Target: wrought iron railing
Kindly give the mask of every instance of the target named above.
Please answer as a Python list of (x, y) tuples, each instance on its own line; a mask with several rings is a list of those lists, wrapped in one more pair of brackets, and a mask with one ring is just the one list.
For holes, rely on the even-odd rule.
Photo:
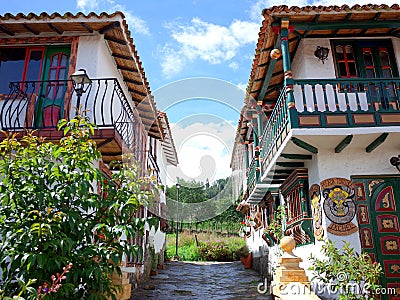
[(133, 148), (135, 139), (138, 135), (137, 130), (137, 123), (132, 106), (116, 78), (104, 78), (102, 79), (92, 79), (92, 84), (85, 93), (81, 97), (77, 97), (74, 92), (71, 80), (26, 81), (22, 82), (10, 82), (10, 93), (0, 103), (0, 121), (1, 129), (7, 131), (18, 131), (26, 129), (52, 129), (57, 127), (58, 120), (62, 118), (71, 119), (77, 114), (77, 106), (79, 106), (79, 111), (88, 117), (99, 129), (108, 128), (114, 128), (121, 137), (124, 142), (126, 147)]
[(147, 171), (148, 175), (154, 176), (156, 180), (157, 184), (161, 184), (160, 171), (157, 161), (155, 157), (152, 152), (153, 151), (147, 150)]

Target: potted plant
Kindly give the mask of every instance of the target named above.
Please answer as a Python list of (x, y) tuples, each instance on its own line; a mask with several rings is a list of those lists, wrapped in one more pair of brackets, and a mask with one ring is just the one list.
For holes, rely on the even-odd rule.
[(246, 269), (247, 269), (251, 268), (252, 264), (252, 254), (249, 249), (247, 245), (246, 245), (244, 246), (243, 246), (236, 251), (237, 256), (241, 259), (240, 260)]

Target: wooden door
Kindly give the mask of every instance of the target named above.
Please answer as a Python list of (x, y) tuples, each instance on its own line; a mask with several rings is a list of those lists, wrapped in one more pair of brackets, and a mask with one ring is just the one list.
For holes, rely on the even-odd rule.
[(383, 272), (380, 282), (383, 287), (396, 289), (398, 295), (382, 295), (381, 299), (400, 300), (400, 233), (399, 229), (400, 205), (400, 176), (390, 176), (352, 177), (355, 188), (357, 203), (357, 218), (359, 225), (359, 232), (362, 249), (369, 254), (371, 258), (381, 264)]

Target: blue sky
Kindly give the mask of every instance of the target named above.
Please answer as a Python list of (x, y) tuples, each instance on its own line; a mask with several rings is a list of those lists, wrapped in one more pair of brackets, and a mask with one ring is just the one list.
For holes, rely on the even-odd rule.
[[(333, 3), (327, 1), (287, 0), (283, 1), (249, 0), (72, 0), (65, 1), (45, 0), (32, 1), (23, 0), (11, 1), (1, 0), (0, 14), (11, 13), (48, 12), (71, 13), (108, 12), (121, 11), (125, 14), (131, 34), (139, 54), (158, 107), (167, 112), (178, 151), (181, 169), (170, 178), (172, 183), (177, 173), (180, 177), (184, 173), (188, 179), (193, 178), (204, 181), (200, 174), (214, 177), (209, 181), (230, 175), (229, 163), (240, 109), (243, 102), (244, 92), (238, 93), (239, 88), (246, 89), (262, 19), (261, 12), (263, 8), (283, 4), (290, 6), (346, 4), (350, 5), (370, 3), (375, 1), (338, 0)], [(186, 95), (172, 104), (162, 99), (168, 87), (180, 87), (179, 83), (186, 78), (215, 78), (216, 85), (211, 83), (209, 87), (214, 90), (210, 96), (195, 92), (191, 95)], [(214, 161), (209, 164), (213, 170), (204, 170), (205, 161), (209, 162), (210, 155)], [(230, 95), (225, 100), (222, 91)], [(396, 1), (390, 0), (385, 4), (392, 4)], [(199, 83), (203, 90), (208, 88)]]

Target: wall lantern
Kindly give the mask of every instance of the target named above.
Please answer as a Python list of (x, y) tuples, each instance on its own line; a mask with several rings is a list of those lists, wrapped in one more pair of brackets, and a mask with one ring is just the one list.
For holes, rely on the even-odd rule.
[(329, 52), (329, 49), (325, 47), (317, 46), (316, 51), (315, 49), (314, 55), (324, 63), (324, 60), (326, 60), (328, 56)]
[(391, 165), (392, 165), (397, 168), (397, 169), (400, 173), (400, 155), (396, 157), (391, 157), (390, 160)]
[(80, 69), (70, 76), (73, 82), (73, 87), (77, 95), (77, 109), (80, 110), (80, 101), (81, 97), (87, 90), (91, 85), (92, 81), (88, 76), (85, 69)]

